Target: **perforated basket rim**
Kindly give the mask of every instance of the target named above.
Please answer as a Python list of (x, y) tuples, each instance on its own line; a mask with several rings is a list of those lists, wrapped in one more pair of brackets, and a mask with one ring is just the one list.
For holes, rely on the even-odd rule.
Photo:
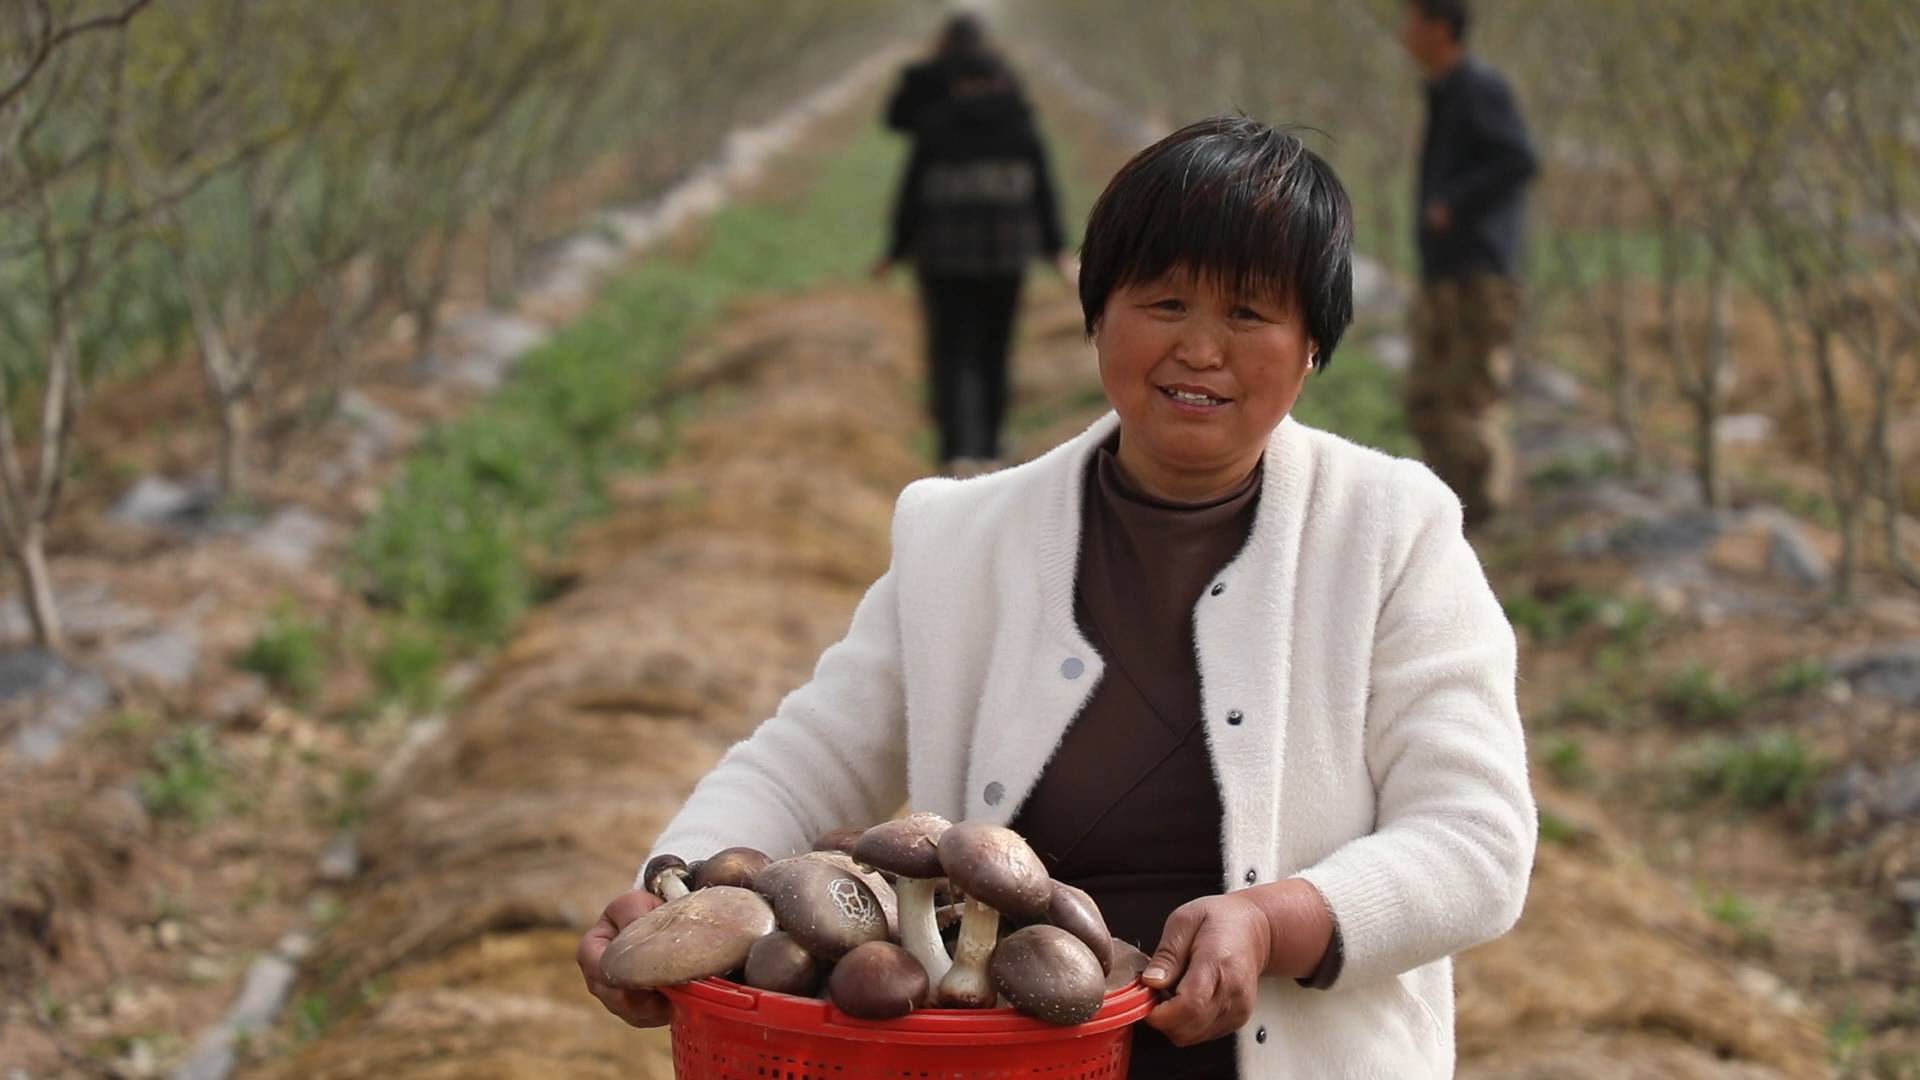
[(683, 1009), (754, 1024), (771, 1030), (844, 1039), (857, 1042), (931, 1046), (969, 1045), (988, 1038), (996, 1044), (1059, 1043), (1105, 1034), (1141, 1021), (1154, 1006), (1154, 993), (1139, 980), (1107, 994), (1099, 1011), (1085, 1024), (1066, 1026), (1050, 1024), (1005, 1008), (982, 1009), (921, 1009), (896, 1020), (863, 1020), (846, 1015), (826, 1000), (768, 992), (723, 979), (709, 978), (682, 986), (662, 987), (678, 1015)]

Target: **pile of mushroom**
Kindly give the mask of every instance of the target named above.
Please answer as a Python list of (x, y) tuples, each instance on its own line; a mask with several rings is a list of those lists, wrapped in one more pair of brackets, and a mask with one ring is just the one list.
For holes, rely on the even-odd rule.
[[(762, 990), (804, 996), (825, 995), (848, 1016), (879, 1021), (904, 1016), (918, 1008), (989, 1008), (1002, 1004), (1052, 1024), (1083, 1024), (1098, 1011), (1106, 993), (1131, 983), (1145, 965), (1144, 954), (1111, 937), (1096, 904), (1083, 890), (1052, 880), (1027, 843), (1009, 828), (980, 822), (951, 823), (934, 813), (915, 813), (865, 829), (837, 829), (819, 838), (812, 851), (777, 861), (748, 848), (728, 848), (690, 866), (674, 855), (657, 855), (642, 873), (644, 886), (667, 902), (624, 928), (602, 956), (602, 972), (613, 985), (646, 990), (723, 975)], [(943, 930), (958, 922), (951, 954)]]

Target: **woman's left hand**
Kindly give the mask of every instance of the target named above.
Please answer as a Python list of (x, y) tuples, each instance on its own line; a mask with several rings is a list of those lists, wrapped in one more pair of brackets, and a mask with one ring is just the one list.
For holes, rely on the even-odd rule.
[(1149, 987), (1173, 994), (1148, 1015), (1146, 1022), (1166, 1035), (1177, 1047), (1195, 1045), (1238, 1030), (1251, 1018), (1258, 992), (1258, 982), (1270, 956), (1272, 931), (1266, 911), (1242, 893), (1203, 897), (1178, 907), (1169, 917), (1160, 942), (1141, 978)]

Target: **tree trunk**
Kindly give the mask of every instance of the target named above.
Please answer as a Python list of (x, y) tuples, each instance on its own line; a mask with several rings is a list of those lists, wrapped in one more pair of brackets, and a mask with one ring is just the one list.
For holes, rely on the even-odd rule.
[(485, 246), (485, 266), (486, 286), (489, 304), (497, 308), (505, 308), (510, 305), (514, 291), (517, 252), (515, 219), (518, 211), (509, 207), (495, 207), (490, 211)]
[(1699, 390), (1695, 403), (1697, 422), (1696, 442), (1698, 457), (1696, 465), (1703, 504), (1710, 508), (1718, 507), (1722, 500), (1722, 479), (1719, 468), (1717, 425), (1721, 412), (1721, 377), (1727, 367), (1731, 293), (1724, 271), (1717, 266), (1710, 273), (1706, 337)]
[(1615, 185), (1606, 218), (1608, 275), (1612, 284), (1606, 311), (1603, 315), (1608, 346), (1607, 360), (1611, 384), (1610, 393), (1614, 424), (1625, 444), (1623, 468), (1628, 477), (1637, 477), (1644, 467), (1644, 454), (1638, 414), (1639, 407), (1633, 362), (1632, 319), (1632, 297), (1625, 251), (1621, 188)]
[(222, 395), (218, 405), (220, 441), (219, 485), (223, 498), (229, 501), (243, 499), (249, 494), (250, 476), (247, 467), (252, 430), (252, 408), (244, 395)]
[(1644, 464), (1642, 440), (1638, 416), (1639, 407), (1632, 358), (1630, 295), (1623, 277), (1614, 283), (1611, 310), (1606, 317), (1608, 325), (1608, 348), (1607, 357), (1613, 422), (1623, 440), (1625, 448), (1623, 467), (1628, 476), (1638, 476)]
[(1833, 354), (1832, 334), (1825, 325), (1812, 325), (1812, 353), (1819, 394), (1823, 444), (1829, 492), (1839, 518), (1842, 545), (1839, 563), (1835, 573), (1833, 598), (1836, 604), (1850, 604), (1858, 565), (1859, 520), (1865, 485), (1858, 473), (1860, 462), (1851, 454)]
[[(1869, 453), (1876, 464), (1876, 477), (1884, 513), (1884, 542), (1889, 566), (1911, 587), (1920, 588), (1920, 570), (1907, 558), (1900, 526), (1903, 504), (1899, 466), (1890, 439), (1890, 403), (1894, 390), (1890, 376), (1876, 379), (1875, 419), (1870, 433), (1871, 445)], [(1882, 358), (1876, 372), (1884, 376), (1891, 372), (1892, 359)]]
[(451, 279), (451, 253), (455, 239), (450, 226), (443, 229), (431, 243), (433, 250), (428, 257), (427, 280), (416, 290), (410, 284), (407, 288), (410, 312), (415, 316), (418, 335), (415, 344), (416, 377), (423, 382), (439, 375), (434, 345), (439, 329), (439, 312)]
[(65, 646), (64, 634), (55, 601), (51, 577), (45, 554), (43, 529), (39, 523), (29, 523), (23, 535), (19, 537), (13, 553), (16, 570), (20, 578), (26, 609), (36, 643), (52, 652), (62, 652)]

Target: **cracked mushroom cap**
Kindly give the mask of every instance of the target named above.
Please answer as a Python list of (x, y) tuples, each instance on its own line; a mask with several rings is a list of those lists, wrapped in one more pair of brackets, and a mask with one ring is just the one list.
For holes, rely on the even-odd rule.
[(613, 985), (636, 990), (683, 984), (732, 971), (745, 962), (755, 941), (776, 930), (774, 911), (764, 899), (749, 890), (721, 886), (694, 892), (663, 905), (626, 925), (608, 946), (601, 959), (602, 974)]
[(1114, 959), (1113, 940), (1099, 907), (1089, 894), (1077, 887), (1056, 881), (1048, 907), (1047, 922), (1074, 935), (1093, 952), (1104, 974), (1112, 970)]
[(889, 936), (897, 938), (899, 929), (896, 893), (884, 874), (861, 865), (849, 855), (840, 851), (811, 851), (795, 856), (799, 860), (824, 862), (853, 874), (866, 884), (878, 899), (887, 919)]
[(948, 828), (937, 843), (940, 862), (953, 886), (971, 898), (1006, 915), (1029, 920), (1045, 917), (1053, 891), (1053, 883), (1040, 859), (1017, 833), (1002, 826), (979, 822), (962, 822)]
[(1056, 927), (1038, 924), (1019, 929), (1002, 940), (994, 952), (988, 969), (995, 989), (1019, 1012), (1053, 1024), (1066, 1025), (1085, 1023), (1098, 1012), (1106, 992), (1105, 979), (1091, 950), (1075, 936)]
[(926, 1004), (931, 990), (930, 981), (920, 961), (902, 947), (886, 941), (873, 941), (861, 945), (849, 952), (835, 967), (829, 979), (829, 993), (835, 1006), (850, 1016), (876, 1020), (899, 1018)]
[(940, 862), (938, 846), (941, 836), (951, 827), (947, 819), (937, 814), (921, 812), (879, 824), (865, 831), (854, 845), (850, 855), (856, 862), (904, 878), (930, 880), (940, 878), (944, 873)]
[(890, 931), (887, 916), (873, 890), (857, 875), (823, 860), (797, 858), (772, 864), (758, 876), (760, 889), (771, 905), (780, 926), (804, 949), (823, 961), (837, 961), (863, 943), (886, 940)]
[(694, 890), (723, 885), (752, 889), (755, 874), (772, 862), (769, 857), (756, 849), (745, 847), (729, 847), (702, 861), (692, 873), (689, 884)]

